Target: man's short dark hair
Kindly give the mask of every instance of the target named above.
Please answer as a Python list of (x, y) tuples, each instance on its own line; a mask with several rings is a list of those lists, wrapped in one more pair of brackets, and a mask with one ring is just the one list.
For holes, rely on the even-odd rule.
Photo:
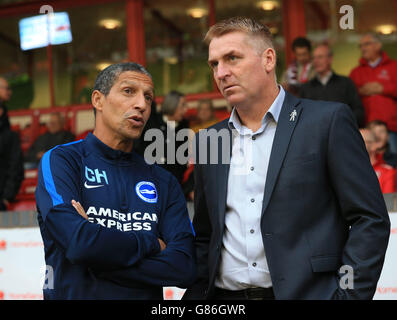
[[(107, 67), (100, 72), (96, 78), (93, 90), (97, 90), (106, 96), (108, 95), (111, 89), (121, 73), (129, 71), (139, 72), (148, 76), (152, 79), (151, 74), (141, 65), (137, 63), (133, 62), (125, 62), (113, 64)], [(96, 110), (94, 107), (94, 115), (96, 114)]]
[(292, 44), (292, 50), (294, 51), (297, 47), (301, 48), (304, 47), (308, 49), (310, 53), (312, 47), (311, 44), (311, 43), (307, 38), (301, 37), (297, 37), (299, 38), (295, 38)]
[(115, 82), (118, 78), (121, 73), (128, 71), (140, 72), (148, 76), (152, 79), (150, 73), (141, 65), (137, 63), (133, 62), (124, 62), (122, 63), (112, 64), (100, 72), (96, 78), (93, 90), (97, 90), (106, 96), (108, 95), (111, 89)]

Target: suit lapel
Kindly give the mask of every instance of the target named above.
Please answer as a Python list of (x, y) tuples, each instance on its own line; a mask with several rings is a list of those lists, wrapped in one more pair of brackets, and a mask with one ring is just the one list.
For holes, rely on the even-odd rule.
[(228, 179), (229, 175), (231, 154), (232, 154), (232, 132), (228, 126), (228, 122), (226, 122), (225, 128), (227, 128), (229, 132), (229, 138), (227, 142), (230, 146), (229, 151), (229, 159), (228, 163), (222, 164), (222, 155), (223, 151), (227, 152), (227, 148), (222, 145), (218, 150), (218, 162), (216, 170), (217, 180), (217, 188), (219, 191), (217, 200), (218, 204), (219, 224), (221, 228), (221, 233), (223, 230), (225, 220), (225, 216), (227, 196)]
[[(285, 97), (279, 117), (276, 131), (272, 147), (267, 174), (262, 209), (262, 216), (267, 208), (276, 182), (286, 153), (287, 152), (290, 140), (295, 127), (299, 119), (301, 111), (300, 100), (287, 92), (285, 92)], [(293, 114), (296, 117), (292, 117)]]

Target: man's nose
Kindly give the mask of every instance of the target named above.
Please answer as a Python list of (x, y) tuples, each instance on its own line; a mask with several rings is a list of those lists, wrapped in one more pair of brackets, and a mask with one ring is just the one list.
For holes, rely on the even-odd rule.
[(219, 62), (216, 70), (216, 74), (215, 75), (216, 79), (220, 80), (224, 80), (226, 77), (230, 75), (230, 69), (224, 64), (220, 62)]
[(137, 95), (135, 100), (134, 101), (134, 108), (137, 109), (142, 110), (140, 111), (145, 111), (147, 107), (147, 101), (144, 92), (139, 92)]

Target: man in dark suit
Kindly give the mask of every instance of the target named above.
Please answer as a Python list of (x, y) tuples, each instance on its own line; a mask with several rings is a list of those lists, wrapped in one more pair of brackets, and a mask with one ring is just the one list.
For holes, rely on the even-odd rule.
[(364, 110), (357, 90), (353, 81), (349, 78), (335, 73), (332, 69), (333, 53), (329, 46), (325, 44), (321, 44), (314, 49), (313, 54), (313, 65), (315, 72), (315, 77), (301, 86), (299, 96), (302, 98), (317, 100), (334, 101), (346, 104), (351, 108), (359, 127), (363, 127), (364, 123)]
[[(221, 93), (234, 108), (230, 118), (213, 126), (206, 134), (202, 131), (196, 136), (195, 193), (195, 214), (193, 224), (196, 234), (195, 240), (198, 269), (198, 281), (185, 293), (185, 299), (372, 299), (381, 272), (390, 232), (390, 223), (377, 178), (371, 166), (365, 146), (350, 108), (342, 103), (314, 101), (296, 98), (277, 85), (275, 76), (276, 54), (268, 28), (248, 18), (232, 18), (215, 24), (207, 33), (205, 41), (209, 46), (209, 64)], [(215, 164), (214, 150), (218, 160)]]

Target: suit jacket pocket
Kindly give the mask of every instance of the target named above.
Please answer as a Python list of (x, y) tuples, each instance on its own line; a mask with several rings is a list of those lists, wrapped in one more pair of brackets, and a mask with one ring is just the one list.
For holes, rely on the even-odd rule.
[(331, 256), (317, 256), (311, 257), (311, 263), (313, 272), (329, 272), (338, 270), (341, 266), (341, 260), (339, 256), (333, 256), (329, 255)]
[(317, 154), (315, 153), (310, 153), (303, 156), (289, 158), (289, 157), (286, 158), (283, 164), (283, 168), (301, 164), (305, 163), (310, 162), (316, 159)]

